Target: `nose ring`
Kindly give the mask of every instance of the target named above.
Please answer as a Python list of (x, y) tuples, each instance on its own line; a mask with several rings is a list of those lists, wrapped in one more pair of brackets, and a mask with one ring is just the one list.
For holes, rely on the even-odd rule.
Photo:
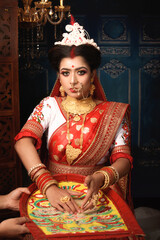
[(79, 82), (75, 79), (72, 79), (70, 83), (71, 85), (72, 86), (73, 86)]

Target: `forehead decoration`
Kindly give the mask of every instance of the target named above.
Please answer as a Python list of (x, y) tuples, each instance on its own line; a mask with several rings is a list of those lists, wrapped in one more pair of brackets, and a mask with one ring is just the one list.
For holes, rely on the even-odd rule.
[(55, 42), (54, 44), (57, 45), (62, 45), (71, 46), (73, 45), (78, 46), (84, 44), (88, 44), (92, 45), (99, 50), (101, 50), (100, 49), (94, 41), (93, 39), (90, 39), (90, 37), (87, 31), (81, 26), (76, 22), (75, 21), (72, 25), (68, 24), (65, 28), (68, 33), (64, 33), (62, 34), (63, 38), (62, 41)]

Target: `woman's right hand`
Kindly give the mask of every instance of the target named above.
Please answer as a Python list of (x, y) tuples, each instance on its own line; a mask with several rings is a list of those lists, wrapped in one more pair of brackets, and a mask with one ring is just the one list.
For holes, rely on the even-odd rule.
[[(51, 185), (46, 191), (46, 195), (48, 199), (52, 206), (56, 208), (58, 210), (62, 212), (67, 212), (72, 214), (73, 213), (79, 212), (80, 213), (81, 211), (79, 207), (74, 200), (71, 195), (81, 196), (80, 195), (82, 194), (74, 191), (68, 190), (67, 190), (59, 188), (55, 185)], [(68, 197), (69, 201), (65, 202), (62, 202), (62, 200), (64, 197)]]

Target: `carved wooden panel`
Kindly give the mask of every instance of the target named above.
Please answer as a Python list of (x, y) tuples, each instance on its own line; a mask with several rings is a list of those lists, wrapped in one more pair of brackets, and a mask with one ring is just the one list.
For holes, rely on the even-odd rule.
[(99, 37), (99, 43), (105, 44), (105, 45), (109, 43), (121, 43), (125, 44), (130, 42), (130, 37), (129, 33), (127, 16), (114, 16), (110, 15), (112, 16), (101, 16), (101, 19), (99, 29), (99, 34), (98, 39)]
[(1, 168), (0, 171), (0, 182), (4, 184), (1, 184), (0, 187), (0, 194), (5, 194), (9, 193), (9, 192), (17, 187), (17, 169), (15, 168), (10, 168), (6, 167), (8, 168)]
[[(111, 101), (128, 102), (131, 106), (132, 147), (132, 154), (134, 158), (133, 179), (134, 192), (133, 193), (135, 197), (144, 197), (153, 196), (151, 190), (155, 197), (160, 196), (160, 194), (157, 190), (159, 186), (158, 180), (160, 172), (160, 129), (159, 125), (160, 119), (160, 96), (159, 92), (160, 88), (160, 16), (152, 15), (140, 15), (136, 17), (131, 15), (115, 15), (99, 15), (95, 21), (90, 24), (94, 26), (94, 33), (90, 36), (96, 40), (95, 36), (99, 37), (97, 41), (102, 53), (102, 59), (100, 68), (98, 74), (105, 91), (108, 100)], [(89, 29), (86, 30), (90, 33)], [(138, 180), (134, 182), (136, 178)]]
[(108, 101), (118, 101), (127, 103), (131, 103), (131, 69), (128, 65), (128, 60), (131, 55), (130, 34), (130, 30), (128, 26), (128, 17), (124, 15), (120, 16), (105, 15), (100, 17), (98, 36), (98, 44), (100, 47), (102, 55), (102, 62), (101, 66), (99, 70), (99, 76), (106, 94)]
[(139, 39), (139, 54), (141, 65), (139, 69), (139, 108), (138, 143), (141, 153), (142, 159), (140, 163), (143, 167), (146, 166), (155, 167), (160, 166), (160, 161), (159, 157), (160, 153), (160, 127), (159, 129), (160, 116), (159, 112), (160, 106), (160, 96), (159, 92), (160, 86), (160, 46), (159, 48), (160, 40), (160, 16), (142, 16), (141, 19)]
[(19, 92), (18, 69), (18, 20), (17, 16), (18, 12), (18, 4), (17, 0), (7, 0), (5, 1), (0, 1), (0, 180), (1, 184), (0, 189), (0, 194), (4, 194), (9, 192), (13, 189), (21, 185), (21, 167), (19, 159), (18, 159), (14, 150), (14, 138), (16, 134), (20, 129), (19, 118)]
[(12, 100), (12, 78), (13, 74), (12, 69), (12, 64), (8, 63), (0, 63), (0, 77), (1, 81), (0, 88), (0, 111), (5, 110), (11, 110), (12, 108), (13, 101)]
[(0, 148), (1, 164), (3, 160), (6, 163), (14, 160), (13, 155), (14, 155), (13, 151), (13, 147), (14, 129), (14, 125), (13, 118), (8, 116), (3, 116), (5, 117), (0, 117)]
[(0, 11), (0, 23), (1, 21), (0, 28), (0, 56), (9, 56), (12, 54), (10, 53), (11, 47), (11, 16), (11, 9), (9, 8), (1, 8)]
[(131, 99), (131, 76), (130, 69), (126, 66), (124, 62), (114, 58), (113, 58), (108, 61), (100, 68), (99, 73), (102, 84), (104, 89), (106, 93), (107, 99), (110, 101), (116, 101), (121, 102), (130, 103)]

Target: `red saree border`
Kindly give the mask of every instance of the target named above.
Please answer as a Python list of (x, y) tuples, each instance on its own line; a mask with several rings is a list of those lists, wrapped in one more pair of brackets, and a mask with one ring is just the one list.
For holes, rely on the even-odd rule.
[(37, 150), (41, 148), (42, 142), (42, 141), (35, 133), (30, 131), (26, 129), (27, 130), (21, 131), (19, 132), (14, 139), (15, 142), (19, 140), (24, 137), (30, 137), (35, 139), (36, 141), (35, 146)]
[(80, 174), (85, 176), (93, 174), (94, 172), (99, 170), (106, 165), (102, 164), (101, 164), (94, 166), (84, 166), (78, 165), (74, 166), (66, 165), (56, 162), (49, 161), (48, 166), (49, 169), (52, 174), (52, 175), (57, 174)]
[(131, 154), (131, 150), (129, 146), (127, 145), (121, 145), (114, 147), (114, 149), (112, 150), (112, 154), (121, 153), (121, 152), (127, 154), (131, 155), (129, 154)]
[[(114, 204), (122, 217), (128, 229), (128, 231), (123, 232), (122, 230), (110, 233), (108, 235), (104, 233), (89, 233), (91, 234), (85, 233), (79, 233), (78, 236), (68, 233), (70, 234), (62, 234), (48, 235), (46, 236), (40, 228), (38, 228), (34, 222), (30, 220), (30, 222), (26, 223), (26, 224), (33, 236), (35, 240), (40, 240), (61, 239), (115, 239), (120, 238), (124, 239), (133, 238), (133, 239), (139, 236), (140, 236), (140, 239), (144, 239), (145, 234), (144, 233), (138, 224), (132, 212), (129, 208), (127, 204), (120, 198), (118, 194), (113, 191), (114, 190), (108, 189), (110, 190), (104, 191), (110, 199)], [(37, 187), (35, 183), (34, 183), (29, 186), (29, 189), (31, 193), (30, 195), (23, 193), (21, 198), (20, 201), (20, 212), (21, 216), (25, 216), (28, 217), (27, 209), (27, 205), (29, 197), (33, 192), (37, 190)], [(75, 181), (81, 183), (85, 182), (84, 181), (85, 177), (81, 175), (71, 174), (67, 174), (63, 175), (59, 174), (55, 176), (55, 177), (57, 181)]]
[(97, 132), (94, 139), (88, 148), (74, 163), (75, 166), (79, 161), (80, 163), (84, 165), (88, 164), (87, 161), (88, 159), (92, 159), (91, 165), (95, 165), (98, 161), (104, 157), (113, 142), (116, 133), (119, 127), (126, 112), (130, 109), (130, 105), (129, 104), (113, 102), (105, 102), (107, 103), (105, 111), (101, 120), (101, 122), (97, 130)]
[(58, 97), (56, 96), (54, 97), (62, 114), (65, 119), (67, 120), (67, 114), (63, 108), (61, 104), (63, 100), (62, 97)]
[(25, 137), (31, 137), (35, 139), (36, 141), (36, 145), (35, 143), (36, 149), (39, 149), (41, 147), (42, 141), (41, 139), (43, 135), (43, 129), (42, 125), (38, 122), (32, 119), (28, 120), (27, 121), (22, 128), (19, 133), (15, 136), (14, 140), (17, 141), (22, 138)]

